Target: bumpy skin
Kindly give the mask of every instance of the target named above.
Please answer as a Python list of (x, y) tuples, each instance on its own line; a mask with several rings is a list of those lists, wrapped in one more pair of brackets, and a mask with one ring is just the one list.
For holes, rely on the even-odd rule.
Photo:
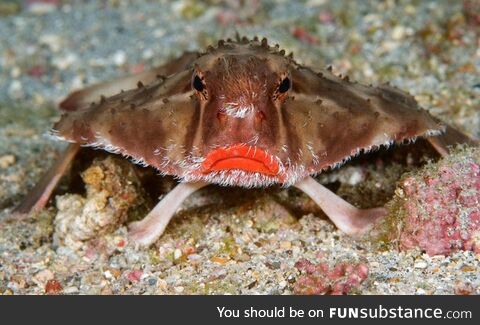
[[(204, 53), (196, 55), (191, 54), (161, 69), (145, 73), (137, 88), (113, 94), (121, 85), (132, 86), (136, 81), (134, 77), (124, 79), (125, 83), (109, 84), (75, 93), (62, 104), (67, 111), (52, 131), (55, 136), (68, 141), (101, 148), (132, 157), (135, 161), (153, 166), (163, 173), (176, 176), (185, 181), (196, 181), (248, 187), (279, 183), (291, 185), (309, 175), (340, 163), (361, 151), (388, 144), (441, 133), (445, 127), (419, 107), (412, 96), (389, 86), (369, 87), (337, 77), (327, 69), (317, 72), (298, 64), (277, 47), (270, 47), (265, 40), (244, 40), (221, 42), (215, 48), (211, 47)], [(91, 106), (84, 105), (103, 90), (104, 96)], [(167, 77), (152, 78), (159, 70), (167, 72)]]
[(61, 109), (67, 111), (74, 111), (80, 108), (88, 106), (97, 101), (103, 96), (108, 97), (115, 95), (126, 89), (136, 88), (138, 81), (147, 84), (154, 82), (157, 78), (164, 78), (184, 69), (192, 60), (196, 58), (198, 54), (195, 52), (185, 52), (182, 56), (169, 62), (169, 63), (144, 72), (132, 75), (122, 78), (93, 85), (83, 89), (73, 92), (64, 100), (60, 104)]

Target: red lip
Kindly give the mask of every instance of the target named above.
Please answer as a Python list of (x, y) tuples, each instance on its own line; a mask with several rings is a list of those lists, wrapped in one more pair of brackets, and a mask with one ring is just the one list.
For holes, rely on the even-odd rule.
[(217, 149), (209, 153), (202, 165), (202, 172), (207, 173), (213, 171), (217, 171), (237, 169), (252, 172), (257, 172), (266, 175), (272, 176), (277, 175), (280, 169), (278, 162), (275, 158), (259, 148), (242, 144), (238, 144), (229, 147)]

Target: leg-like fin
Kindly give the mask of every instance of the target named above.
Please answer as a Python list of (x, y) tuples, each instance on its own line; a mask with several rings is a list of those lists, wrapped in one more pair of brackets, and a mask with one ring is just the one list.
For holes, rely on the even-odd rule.
[(194, 183), (181, 183), (178, 185), (163, 198), (143, 220), (134, 222), (129, 225), (129, 237), (139, 244), (145, 246), (147, 246), (155, 242), (163, 233), (174, 214), (188, 196), (189, 196), (196, 191), (208, 185), (208, 183), (200, 182)]
[(66, 171), (69, 167), (72, 161), (79, 150), (80, 146), (77, 144), (69, 144), (65, 151), (60, 156), (55, 163), (27, 195), (19, 206), (15, 209), (14, 213), (21, 215), (40, 210), (40, 209), (44, 208), (57, 184)]
[(445, 133), (441, 134), (442, 135), (428, 137), (427, 139), (434, 148), (440, 155), (445, 156), (449, 153), (450, 149), (449, 148), (454, 146), (458, 144), (466, 144), (472, 146), (479, 146), (479, 141), (471, 138), (463, 133), (450, 126), (447, 125)]
[(324, 212), (339, 229), (349, 235), (360, 235), (370, 230), (375, 223), (377, 221), (386, 215), (386, 211), (383, 207), (368, 209), (359, 209), (350, 204), (326, 188), (311, 177), (307, 177), (301, 181), (297, 182), (294, 186), (298, 188), (304, 192), (317, 203)]

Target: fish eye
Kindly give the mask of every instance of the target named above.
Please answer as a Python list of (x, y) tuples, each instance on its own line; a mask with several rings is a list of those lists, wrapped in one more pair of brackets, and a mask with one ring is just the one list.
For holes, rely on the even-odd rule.
[(194, 79), (192, 84), (194, 89), (200, 92), (204, 91), (205, 87), (205, 85), (201, 79), (198, 75), (195, 75)]
[(291, 86), (291, 82), (289, 78), (287, 77), (285, 77), (281, 82), (278, 87), (278, 91), (279, 93), (283, 93), (287, 92), (290, 88)]

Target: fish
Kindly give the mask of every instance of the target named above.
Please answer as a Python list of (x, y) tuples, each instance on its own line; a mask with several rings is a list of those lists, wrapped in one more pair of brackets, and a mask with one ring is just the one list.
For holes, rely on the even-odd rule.
[(161, 175), (173, 175), (179, 184), (155, 206), (144, 219), (129, 224), (129, 236), (136, 243), (147, 246), (155, 242), (162, 234), (177, 210), (189, 195), (210, 184), (250, 188), (265, 187), (277, 184), (296, 187), (307, 194), (342, 232), (352, 236), (364, 234), (386, 215), (385, 207), (361, 209), (352, 205), (316, 181), (314, 176), (326, 170), (340, 166), (353, 157), (383, 147), (410, 142), (423, 137), (442, 155), (447, 155), (451, 147), (457, 144), (479, 145), (477, 141), (441, 121), (420, 107), (413, 96), (388, 84), (369, 86), (334, 74), (331, 68), (315, 69), (299, 64), (278, 45), (270, 46), (266, 38), (243, 38), (220, 40), (216, 46), (209, 46), (204, 52), (188, 52), (166, 64), (141, 73), (94, 85), (71, 93), (60, 105), (63, 115), (50, 131), (50, 136), (70, 143), (65, 151), (18, 208), (17, 212), (26, 213), (45, 207), (56, 185), (83, 145), (126, 156), (137, 164), (154, 167)]

